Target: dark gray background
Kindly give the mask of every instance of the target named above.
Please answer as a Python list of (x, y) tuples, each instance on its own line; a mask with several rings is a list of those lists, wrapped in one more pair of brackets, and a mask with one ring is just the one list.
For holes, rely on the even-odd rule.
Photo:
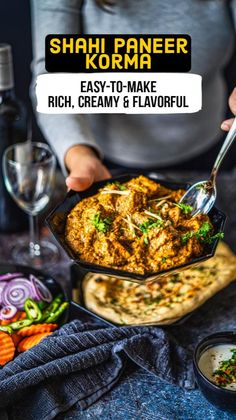
[[(13, 48), (16, 92), (18, 97), (25, 101), (30, 111), (29, 86), (31, 78), (30, 65), (32, 59), (31, 36), (30, 7), (30, 0), (2, 0), (0, 3), (0, 42), (6, 42), (11, 44)], [(236, 85), (236, 53), (234, 55), (227, 67), (225, 72), (229, 90), (229, 93)], [(34, 133), (34, 139), (37, 140), (41, 137), (34, 121), (33, 131)]]

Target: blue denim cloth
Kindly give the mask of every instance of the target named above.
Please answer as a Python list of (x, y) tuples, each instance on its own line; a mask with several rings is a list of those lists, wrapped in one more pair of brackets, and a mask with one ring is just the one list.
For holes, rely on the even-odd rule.
[(143, 368), (169, 382), (187, 388), (194, 388), (194, 382), (191, 365), (191, 354), (178, 344), (168, 331), (160, 328), (144, 327), (102, 328), (96, 325), (74, 320), (44, 340), (36, 347), (20, 355), (13, 361), (7, 364), (0, 372), (0, 409), (6, 409), (10, 419), (25, 420), (37, 420), (52, 419), (58, 414), (67, 410), (78, 402), (81, 409), (85, 409), (113, 387), (120, 377), (125, 368), (126, 361), (130, 359)]

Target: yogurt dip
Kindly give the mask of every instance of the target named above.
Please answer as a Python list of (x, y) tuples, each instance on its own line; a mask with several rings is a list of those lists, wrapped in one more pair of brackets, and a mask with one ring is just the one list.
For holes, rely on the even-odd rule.
[(219, 344), (209, 348), (201, 354), (198, 364), (199, 368), (204, 375), (212, 382), (222, 388), (227, 389), (232, 391), (236, 391), (236, 344)]

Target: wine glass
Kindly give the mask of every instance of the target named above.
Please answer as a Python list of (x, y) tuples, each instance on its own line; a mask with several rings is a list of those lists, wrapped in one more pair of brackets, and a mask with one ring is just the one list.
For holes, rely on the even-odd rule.
[(59, 255), (57, 247), (49, 241), (39, 241), (38, 215), (46, 206), (49, 202), (54, 180), (56, 161), (55, 157), (48, 145), (42, 143), (27, 141), (27, 142), (12, 145), (5, 150), (3, 157), (3, 171), (5, 184), (8, 191), (19, 206), (29, 215), (30, 229), (30, 243), (20, 243), (15, 246), (13, 250), (12, 255), (15, 261), (27, 264), (39, 268), (57, 262)]

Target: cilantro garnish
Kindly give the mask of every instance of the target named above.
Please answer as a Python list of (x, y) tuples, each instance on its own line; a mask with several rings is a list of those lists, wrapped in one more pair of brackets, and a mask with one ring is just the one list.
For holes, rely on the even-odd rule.
[(196, 233), (196, 236), (201, 239), (206, 239), (209, 235), (210, 232), (212, 228), (209, 222), (204, 222), (200, 228)]
[(222, 232), (220, 232), (208, 238), (206, 238), (204, 242), (209, 244), (211, 243), (216, 239), (223, 239), (224, 237), (224, 233)]
[(139, 225), (139, 227), (145, 235), (146, 232), (147, 234), (149, 230), (154, 228), (159, 227), (163, 224), (163, 222), (162, 220), (158, 220), (154, 222), (153, 219), (148, 219), (148, 220)]
[(120, 191), (122, 191), (127, 190), (126, 186), (118, 181), (114, 181), (113, 183), (109, 183), (105, 185), (108, 187), (112, 185), (116, 185)]
[(236, 382), (236, 349), (231, 349), (232, 354), (233, 353), (231, 358), (226, 360), (222, 360), (219, 365), (219, 368), (214, 371), (213, 374), (215, 377), (217, 385), (224, 387), (233, 383)]
[(201, 183), (195, 187), (198, 190), (202, 190), (200, 189), (207, 191), (207, 190), (211, 190), (213, 187), (212, 183), (210, 180), (209, 182), (205, 182)]
[(185, 215), (186, 213), (186, 215), (191, 213), (193, 209), (193, 207), (189, 205), (187, 205), (183, 203), (176, 203), (176, 206), (180, 208), (183, 212)]
[(148, 238), (148, 234), (149, 230), (150, 230), (157, 227), (161, 227), (163, 224), (163, 220), (156, 220), (154, 223), (153, 219), (149, 218), (148, 220), (139, 225), (140, 230), (141, 230), (144, 235), (144, 242), (147, 246), (149, 242)]
[(119, 189), (119, 190), (123, 191), (121, 190), (126, 190), (127, 189), (125, 185), (117, 181), (114, 182), (115, 184)]
[(191, 238), (196, 235), (196, 232), (191, 231), (189, 232), (188, 232), (184, 234), (181, 236), (181, 240), (183, 244), (187, 244), (185, 243)]
[(160, 295), (154, 298), (150, 297), (148, 297), (144, 298), (144, 304), (148, 306), (150, 306), (154, 304), (159, 304), (163, 298), (163, 297), (160, 293)]
[(91, 222), (99, 232), (101, 232), (106, 233), (109, 229), (111, 225), (112, 221), (110, 217), (109, 217), (102, 219), (100, 213), (101, 212), (95, 214), (95, 215), (91, 221)]
[(212, 236), (210, 234), (212, 228), (209, 222), (204, 222), (198, 231), (195, 232), (193, 231), (188, 232), (183, 235), (182, 234), (181, 240), (184, 245), (190, 238), (195, 237), (198, 239), (202, 242), (210, 244), (211, 243), (216, 239), (218, 238), (222, 238), (224, 237), (224, 233), (222, 232), (220, 232)]
[(203, 183), (198, 185), (195, 187), (197, 190), (205, 189), (205, 185)]
[(149, 241), (146, 233), (144, 236), (144, 242), (147, 246), (149, 243)]

